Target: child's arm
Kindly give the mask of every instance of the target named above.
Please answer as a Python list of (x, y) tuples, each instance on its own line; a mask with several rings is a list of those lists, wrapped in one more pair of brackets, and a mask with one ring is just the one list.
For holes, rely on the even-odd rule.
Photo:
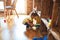
[(32, 27), (33, 25), (34, 27), (34, 25), (32, 21), (28, 19), (27, 23)]

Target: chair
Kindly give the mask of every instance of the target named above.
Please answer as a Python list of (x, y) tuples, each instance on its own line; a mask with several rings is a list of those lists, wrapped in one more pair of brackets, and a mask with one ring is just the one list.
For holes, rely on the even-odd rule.
[[(4, 13), (5, 17), (10, 16), (13, 12), (14, 10), (17, 16), (18, 17), (19, 17), (15, 8), (16, 6), (16, 1), (18, 0), (4, 0)], [(10, 1), (10, 2), (9, 3), (9, 1)], [(11, 2), (12, 1), (14, 2)]]

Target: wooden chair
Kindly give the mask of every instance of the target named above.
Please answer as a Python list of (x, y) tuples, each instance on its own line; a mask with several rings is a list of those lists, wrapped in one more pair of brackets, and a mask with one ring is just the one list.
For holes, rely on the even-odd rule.
[(15, 8), (16, 8), (16, 1), (18, 0), (13, 0), (13, 3), (12, 1), (11, 3), (12, 0), (4, 0), (4, 15), (7, 16), (11, 15), (13, 12), (14, 10), (16, 14), (18, 18), (19, 17)]

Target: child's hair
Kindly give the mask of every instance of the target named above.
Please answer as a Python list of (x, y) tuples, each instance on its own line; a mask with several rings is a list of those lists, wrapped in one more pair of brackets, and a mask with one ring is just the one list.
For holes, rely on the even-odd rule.
[(38, 16), (37, 12), (34, 13), (34, 12), (30, 15), (33, 16)]

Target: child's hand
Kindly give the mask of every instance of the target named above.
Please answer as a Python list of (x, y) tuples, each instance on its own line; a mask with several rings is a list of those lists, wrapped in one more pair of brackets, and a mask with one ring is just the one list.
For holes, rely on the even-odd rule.
[(31, 28), (34, 30), (36, 30), (36, 27), (34, 26)]
[(30, 24), (32, 28), (34, 25), (34, 24)]

